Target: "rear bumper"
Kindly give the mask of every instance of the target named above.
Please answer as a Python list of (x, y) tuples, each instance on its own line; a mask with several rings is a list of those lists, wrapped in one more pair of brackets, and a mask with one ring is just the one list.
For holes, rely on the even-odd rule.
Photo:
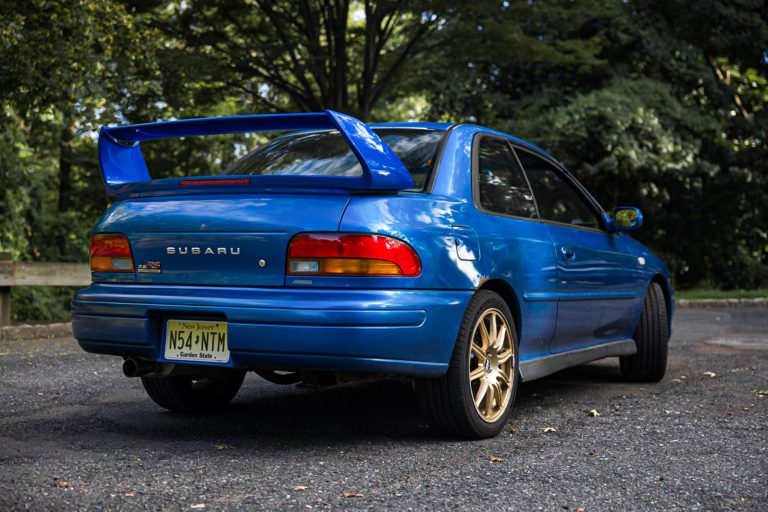
[(170, 318), (227, 319), (229, 332), (230, 366), (241, 367), (369, 372), (415, 376), (440, 376), (446, 371), (464, 311), (473, 291), (321, 289), (291, 289), (95, 284), (76, 293), (73, 302), (73, 334), (86, 351), (105, 354), (130, 355), (164, 362), (162, 340), (165, 321)]

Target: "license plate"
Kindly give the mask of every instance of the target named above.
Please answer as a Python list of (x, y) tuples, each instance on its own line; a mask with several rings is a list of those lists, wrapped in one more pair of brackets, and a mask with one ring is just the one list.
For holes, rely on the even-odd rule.
[(228, 344), (227, 322), (221, 321), (173, 320), (168, 320), (166, 324), (165, 350), (163, 355), (168, 360), (225, 363), (229, 361), (230, 355)]

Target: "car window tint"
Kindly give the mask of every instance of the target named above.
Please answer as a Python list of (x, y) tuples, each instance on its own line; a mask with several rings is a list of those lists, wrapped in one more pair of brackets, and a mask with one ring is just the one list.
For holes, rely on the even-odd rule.
[(306, 132), (293, 133), (277, 137), (233, 163), (224, 173), (228, 174), (275, 175), (291, 175), (362, 176), (362, 169), (359, 162), (338, 131)]
[(505, 140), (485, 137), (480, 140), (478, 151), (478, 170), (477, 174), (479, 198), (480, 204), (484, 209), (492, 212), (515, 216), (536, 218), (536, 209), (530, 189), (523, 173), (509, 145)]
[[(316, 131), (314, 132), (295, 132), (277, 137), (266, 144), (254, 150), (232, 164), (225, 170), (225, 174), (338, 176), (362, 176), (362, 168), (358, 160), (338, 131)], [(423, 190), (433, 166), (439, 144), (444, 132), (433, 130), (399, 129), (380, 129), (375, 132), (387, 144), (403, 163), (410, 173), (417, 189)]]
[(565, 180), (551, 163), (526, 151), (516, 150), (534, 193), (540, 216), (542, 219), (591, 228), (599, 228), (599, 222), (592, 210), (571, 184)]

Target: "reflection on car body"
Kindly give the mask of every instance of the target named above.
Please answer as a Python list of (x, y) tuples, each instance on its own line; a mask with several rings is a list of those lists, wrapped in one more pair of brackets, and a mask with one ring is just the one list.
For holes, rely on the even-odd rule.
[[(226, 117), (103, 128), (98, 152), (107, 191), (115, 200), (95, 228), (91, 241), (92, 285), (74, 295), (73, 333), (86, 351), (123, 356), (125, 375), (140, 377), (150, 397), (164, 408), (197, 413), (223, 407), (235, 396), (247, 370), (278, 383), (322, 382), (374, 375), (414, 378), (421, 406), (435, 429), (462, 437), (485, 437), (497, 434), (508, 419), (519, 383), (602, 357), (619, 356), (624, 377), (637, 381), (655, 381), (663, 377), (674, 300), (667, 269), (655, 255), (625, 233), (643, 224), (638, 209), (619, 206), (611, 216), (550, 154), (522, 140), (481, 126), (434, 123), (365, 124), (347, 115), (329, 111), (321, 113)], [(152, 179), (141, 154), (141, 142), (161, 138), (258, 131), (287, 131), (238, 160), (221, 176)]]

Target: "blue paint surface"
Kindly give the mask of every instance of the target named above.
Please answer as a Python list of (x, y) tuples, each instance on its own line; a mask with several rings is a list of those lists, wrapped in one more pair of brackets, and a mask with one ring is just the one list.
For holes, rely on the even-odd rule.
[[(93, 285), (76, 293), (73, 303), (73, 334), (87, 351), (163, 360), (163, 333), (166, 320), (180, 318), (227, 320), (232, 354), (228, 366), (373, 372), (415, 376), (437, 376), (446, 371), (464, 312), (474, 292), (484, 286), (505, 290), (517, 322), (521, 362), (632, 337), (638, 322), (646, 289), (653, 278), (664, 284), (671, 312), (674, 305), (667, 267), (644, 246), (613, 227), (609, 216), (601, 210), (602, 230), (486, 213), (475, 205), (473, 164), (475, 140), (479, 134), (492, 134), (551, 159), (546, 152), (520, 139), (478, 126), (435, 123), (394, 123), (366, 125), (349, 116), (329, 111), (320, 113), (187, 120), (102, 129), (99, 152), (107, 191), (117, 197), (94, 229), (94, 233), (124, 233), (130, 241), (135, 265), (160, 262), (160, 273), (93, 273)], [(251, 176), (248, 185), (180, 187), (180, 178), (151, 181), (137, 143), (156, 138), (266, 130), (301, 130), (338, 128), (365, 169), (362, 177), (282, 176)], [(286, 276), (287, 247), (292, 237), (303, 232), (377, 233), (403, 240), (418, 253), (423, 269), (417, 277)], [(371, 129), (384, 127), (440, 130), (446, 133), (427, 192), (408, 191), (414, 185), (404, 165)]]

